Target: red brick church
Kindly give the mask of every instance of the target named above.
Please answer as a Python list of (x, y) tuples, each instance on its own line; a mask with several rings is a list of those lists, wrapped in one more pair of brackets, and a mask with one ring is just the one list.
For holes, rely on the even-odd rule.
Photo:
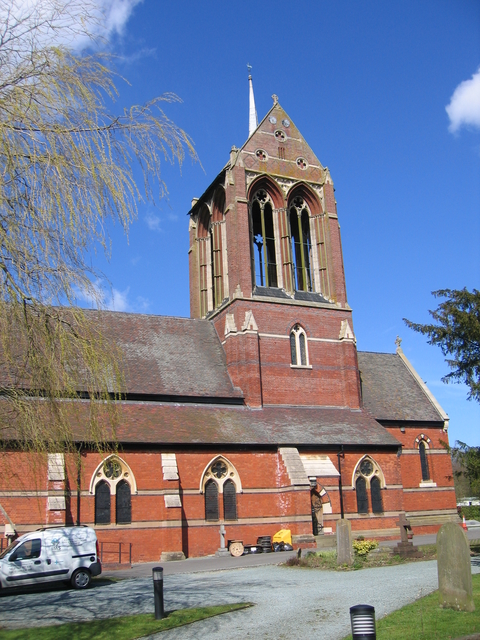
[[(191, 319), (96, 311), (104, 333), (124, 351), (127, 394), (119, 404), (118, 453), (106, 457), (84, 448), (79, 485), (62, 454), (50, 454), (41, 486), (2, 487), (0, 521), (22, 533), (47, 524), (80, 522), (95, 527), (100, 541), (131, 544), (132, 561), (157, 560), (173, 552), (190, 556), (213, 554), (219, 546), (219, 525), (224, 524), (227, 538), (254, 543), (259, 536), (290, 528), (294, 544), (313, 545), (316, 537), (334, 533), (338, 519), (349, 518), (354, 534), (377, 537), (398, 535), (398, 514), (405, 511), (416, 533), (435, 532), (441, 524), (457, 518), (450, 457), (440, 442), (447, 440), (448, 418), (398, 346), (395, 353), (357, 352), (352, 310), (347, 301), (339, 223), (332, 179), (274, 96), (274, 105), (258, 125), (252, 108), (249, 138), (241, 148), (232, 147), (229, 160), (201, 197), (193, 200), (189, 218)], [(19, 465), (29, 466), (25, 455)]]

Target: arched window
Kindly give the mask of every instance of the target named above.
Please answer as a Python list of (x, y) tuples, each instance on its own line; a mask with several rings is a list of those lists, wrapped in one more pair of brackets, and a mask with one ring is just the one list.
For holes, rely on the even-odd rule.
[(216, 482), (212, 479), (207, 482), (205, 486), (205, 521), (219, 521), (218, 493), (218, 486)]
[(385, 486), (385, 480), (380, 466), (368, 455), (360, 459), (355, 468), (353, 477), (357, 495), (357, 505), (358, 513), (368, 513), (368, 489), (370, 489), (371, 506), (373, 513), (383, 513), (383, 505), (381, 489)]
[(428, 462), (426, 454), (426, 445), (423, 440), (419, 442), (418, 448), (420, 456), (421, 469), (422, 477), (422, 481), (426, 481), (430, 480), (430, 476)]
[(197, 232), (199, 268), (200, 303), (201, 311), (201, 315), (205, 316), (212, 307), (211, 298), (212, 286), (211, 288), (212, 274), (212, 262), (213, 258), (211, 237), (210, 220), (210, 211), (205, 204), (199, 213)]
[(293, 277), (296, 290), (305, 291), (312, 291), (311, 263), (312, 259), (312, 248), (310, 234), (310, 218), (307, 206), (303, 198), (297, 195), (293, 200), (289, 208), (291, 243), (293, 266)]
[(101, 480), (95, 487), (95, 524), (110, 524), (111, 520), (110, 504), (110, 488), (108, 484), (105, 480)]
[(223, 519), (228, 520), (237, 520), (237, 493), (241, 492), (241, 482), (235, 467), (225, 458), (221, 456), (216, 456), (206, 467), (200, 482), (200, 490), (205, 496), (205, 520), (216, 521), (220, 519), (219, 494), (223, 494)]
[(116, 486), (116, 524), (130, 524), (132, 519), (131, 516), (131, 492), (130, 485), (125, 480), (121, 480)]
[(126, 462), (116, 455), (111, 455), (100, 463), (92, 476), (90, 484), (90, 494), (95, 494), (95, 524), (111, 524), (111, 496), (116, 495), (115, 512), (115, 523), (120, 524), (131, 523), (131, 493), (137, 493), (135, 478)]
[(371, 493), (372, 513), (383, 513), (383, 505), (382, 498), (380, 481), (378, 477), (374, 476), (371, 480), (370, 485)]
[(225, 195), (223, 188), (219, 187), (215, 193), (212, 204), (212, 220), (210, 233), (211, 251), (212, 277), (212, 285), (213, 307), (214, 310), (223, 303), (224, 295), (223, 270), (223, 244), (222, 231), (224, 219)]
[(277, 287), (277, 270), (275, 248), (275, 238), (273, 220), (273, 204), (271, 198), (264, 189), (259, 189), (254, 195), (251, 208), (252, 226), (252, 239), (255, 268), (255, 282), (258, 286)]
[(363, 476), (359, 476), (356, 481), (356, 485), (357, 509), (358, 513), (363, 514), (368, 513), (368, 500), (366, 488), (366, 481)]
[(236, 487), (232, 480), (227, 480), (223, 486), (223, 495), (224, 517), (225, 520), (237, 520), (236, 492)]
[(307, 341), (305, 332), (300, 325), (296, 324), (293, 328), (290, 335), (291, 364), (295, 366), (309, 366), (308, 358)]

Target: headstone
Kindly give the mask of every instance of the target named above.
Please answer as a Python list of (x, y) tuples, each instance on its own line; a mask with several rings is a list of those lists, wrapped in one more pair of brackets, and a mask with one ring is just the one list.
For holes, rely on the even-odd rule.
[(401, 542), (396, 545), (393, 550), (393, 553), (404, 557), (421, 557), (422, 555), (418, 548), (414, 546), (410, 539), (413, 536), (410, 522), (406, 517), (405, 513), (403, 512), (399, 514), (399, 519), (395, 524), (400, 527)]
[(230, 552), (228, 548), (226, 548), (225, 541), (225, 535), (226, 533), (225, 526), (222, 524), (219, 531), (220, 535), (220, 546), (217, 550), (215, 555), (218, 557), (225, 556), (229, 556)]
[(464, 531), (455, 523), (448, 523), (443, 525), (437, 535), (437, 561), (439, 592), (439, 602), (441, 607), (471, 612), (475, 610), (472, 592), (472, 585), (470, 551), (468, 540)]
[(337, 564), (341, 565), (342, 564), (352, 565), (354, 558), (352, 541), (351, 524), (349, 520), (343, 519), (337, 522), (336, 530), (337, 542)]

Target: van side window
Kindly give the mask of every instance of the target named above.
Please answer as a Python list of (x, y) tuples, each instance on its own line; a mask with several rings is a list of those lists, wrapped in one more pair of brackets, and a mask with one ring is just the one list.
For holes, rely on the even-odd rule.
[(11, 561), (15, 560), (19, 560), (36, 558), (40, 557), (41, 551), (41, 539), (33, 539), (25, 542), (16, 549), (12, 555), (10, 559)]

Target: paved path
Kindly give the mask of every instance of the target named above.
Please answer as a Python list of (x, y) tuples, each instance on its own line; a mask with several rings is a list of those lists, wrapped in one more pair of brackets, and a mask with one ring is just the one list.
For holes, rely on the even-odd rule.
[[(164, 563), (165, 607), (167, 611), (179, 608), (245, 601), (255, 603), (255, 607), (214, 618), (154, 636), (157, 640), (189, 640), (193, 637), (214, 640), (232, 639), (287, 640), (303, 637), (333, 640), (340, 639), (350, 632), (349, 607), (363, 602), (374, 605), (377, 619), (436, 589), (437, 585), (436, 561), (424, 562), (346, 572), (321, 571), (282, 567), (272, 564), (286, 560), (291, 553), (273, 553), (231, 558), (199, 558), (178, 562)], [(109, 572), (84, 593), (61, 586), (55, 589), (16, 593), (0, 596), (0, 628), (32, 627), (118, 616), (130, 613), (153, 612), (152, 568), (159, 562), (133, 566), (132, 570)], [(480, 573), (480, 558), (472, 558), (472, 573)], [(418, 544), (428, 540), (413, 539)], [(125, 578), (112, 582), (109, 578)]]
[[(180, 640), (196, 638), (243, 640), (247, 639), (278, 640), (306, 637), (333, 640), (340, 639), (350, 632), (349, 606), (367, 602), (375, 607), (378, 618), (437, 588), (436, 561), (425, 562), (347, 572), (318, 571), (274, 566), (267, 566), (209, 572), (170, 575), (165, 580), (165, 609), (169, 609), (243, 601), (256, 603), (253, 608), (214, 618), (157, 635), (158, 640)], [(85, 620), (111, 617), (129, 613), (153, 612), (153, 594), (151, 578), (138, 578), (109, 583), (100, 583), (83, 592), (64, 589), (0, 596), (0, 626), (7, 628), (32, 627), (77, 620)], [(474, 572), (480, 572), (480, 567), (471, 567)]]

